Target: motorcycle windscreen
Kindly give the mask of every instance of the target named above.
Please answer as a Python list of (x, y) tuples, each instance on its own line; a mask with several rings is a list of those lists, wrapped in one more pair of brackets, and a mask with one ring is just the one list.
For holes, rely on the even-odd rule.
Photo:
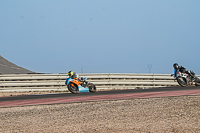
[(89, 88), (85, 88), (80, 85), (78, 86), (79, 92), (88, 92), (89, 90)]

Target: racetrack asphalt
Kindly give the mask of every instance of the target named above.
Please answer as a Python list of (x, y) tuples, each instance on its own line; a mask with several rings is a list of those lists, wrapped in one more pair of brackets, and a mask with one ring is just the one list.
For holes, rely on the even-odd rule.
[(0, 107), (4, 107), (23, 106), (33, 105), (50, 104), (68, 103), (77, 102), (93, 101), (106, 100), (129, 99), (136, 98), (160, 97), (172, 96), (189, 95), (196, 95), (200, 94), (200, 86), (191, 86), (189, 87), (166, 87), (160, 88), (142, 89), (138, 89), (118, 90), (102, 91), (98, 91), (95, 93), (91, 93), (89, 92), (76, 94), (66, 93), (53, 94), (33, 95), (14, 96), (10, 97), (0, 97)]

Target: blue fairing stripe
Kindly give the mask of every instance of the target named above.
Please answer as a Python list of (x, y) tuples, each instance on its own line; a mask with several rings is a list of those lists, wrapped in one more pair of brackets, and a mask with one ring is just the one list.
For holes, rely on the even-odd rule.
[(77, 87), (79, 88), (79, 92), (88, 92), (89, 90), (89, 88), (85, 88), (80, 85)]

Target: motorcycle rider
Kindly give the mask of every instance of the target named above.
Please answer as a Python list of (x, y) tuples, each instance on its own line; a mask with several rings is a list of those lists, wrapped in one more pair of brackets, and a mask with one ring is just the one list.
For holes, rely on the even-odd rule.
[(68, 75), (71, 79), (75, 79), (81, 82), (81, 85), (84, 86), (86, 82), (83, 77), (78, 77), (80, 76), (76, 73), (72, 71), (70, 71), (69, 70)]
[(194, 77), (195, 73), (192, 71), (187, 71), (185, 70), (187, 69), (182, 66), (180, 66), (176, 63), (173, 64), (174, 70), (174, 77), (177, 77), (177, 72), (180, 71), (181, 73), (185, 73), (191, 75), (189, 76)]
[(79, 78), (78, 74), (73, 72), (74, 71), (70, 71), (69, 70), (68, 75), (71, 79)]

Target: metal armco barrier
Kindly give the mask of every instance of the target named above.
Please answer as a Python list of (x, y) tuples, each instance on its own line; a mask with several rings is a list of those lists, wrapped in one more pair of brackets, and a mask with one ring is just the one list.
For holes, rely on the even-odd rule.
[[(89, 82), (91, 82), (95, 84), (97, 88), (97, 90), (106, 89), (145, 89), (150, 88), (161, 87), (178, 86), (177, 82), (175, 82), (173, 77), (172, 77), (168, 74), (142, 74), (120, 73), (91, 73), (89, 74), (79, 74), (80, 77), (87, 77)], [(65, 81), (68, 76), (66, 75), (68, 74), (11, 74), (9, 75), (0, 75), (0, 92), (16, 92), (37, 91), (66, 91), (68, 90), (66, 84), (65, 86)]]

